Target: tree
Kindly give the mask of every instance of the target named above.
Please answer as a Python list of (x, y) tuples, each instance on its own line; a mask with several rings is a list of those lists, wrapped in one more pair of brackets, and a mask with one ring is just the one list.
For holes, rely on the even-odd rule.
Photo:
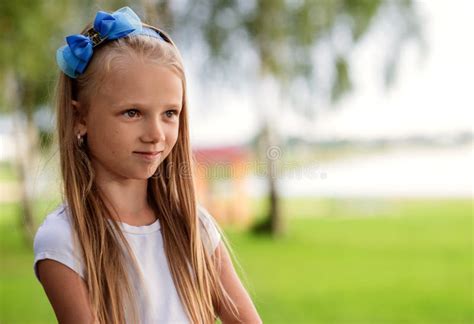
[[(399, 52), (410, 37), (420, 35), (416, 8), (412, 0), (301, 0), (297, 1), (273, 0), (240, 1), (234, 0), (198, 0), (181, 2), (142, 0), (133, 7), (152, 24), (156, 23), (172, 33), (175, 39), (181, 40), (180, 48), (191, 49), (198, 41), (204, 49), (201, 53), (209, 56), (203, 67), (207, 82), (234, 82), (232, 86), (248, 83), (264, 87), (275, 86), (280, 94), (277, 102), (292, 101), (294, 111), (310, 118), (314, 115), (315, 105), (311, 102), (325, 100), (334, 102), (352, 89), (349, 57), (356, 44), (368, 34), (371, 26), (383, 20), (389, 22), (392, 28), (388, 29), (387, 36), (391, 41), (386, 49), (386, 80), (388, 85), (393, 79)], [(30, 89), (23, 94), (16, 96), (3, 96), (11, 103), (7, 106), (16, 107), (31, 120), (32, 112), (44, 98), (45, 89), (48, 85), (39, 81), (50, 75), (47, 65), (37, 63), (51, 61), (51, 49), (38, 34), (54, 35), (55, 31), (51, 26), (60, 27), (59, 21), (68, 21), (60, 18), (64, 9), (60, 6), (46, 2), (2, 3), (2, 30), (9, 38), (1, 46), (2, 60), (0, 67), (3, 77), (1, 82), (18, 83), (18, 89)], [(279, 162), (269, 153), (272, 148), (279, 147), (279, 137), (272, 120), (279, 111), (279, 106), (262, 109), (265, 105), (260, 88), (255, 91), (257, 112), (261, 121), (262, 133), (262, 151), (267, 160), (270, 208), (266, 220), (257, 228), (276, 235), (284, 233), (284, 225), (280, 210), (277, 180)], [(105, 8), (101, 6), (104, 1), (91, 1), (82, 10), (87, 13), (101, 10), (115, 10), (117, 6), (126, 5), (127, 1), (112, 1), (107, 3), (115, 8)], [(325, 45), (328, 58), (325, 63), (326, 75), (319, 72), (321, 65), (316, 58)], [(302, 100), (297, 94), (302, 90), (307, 94)], [(243, 52), (251, 53), (251, 58), (243, 56)], [(292, 90), (296, 84), (299, 88), (298, 93)], [(43, 31), (44, 26), (48, 26), (48, 31)], [(12, 29), (19, 32), (12, 35)], [(340, 41), (341, 35), (346, 41)], [(31, 62), (25, 65), (22, 61)], [(38, 54), (33, 57), (30, 53)], [(230, 73), (235, 77), (229, 78)]]
[(35, 228), (33, 213), (33, 198), (31, 185), (32, 171), (39, 154), (39, 133), (38, 128), (34, 121), (34, 113), (43, 105), (49, 104), (50, 100), (49, 94), (55, 77), (54, 72), (55, 50), (64, 29), (65, 17), (72, 8), (67, 1), (34, 1), (21, 0), (17, 1), (0, 1), (0, 32), (2, 36), (2, 41), (0, 45), (0, 85), (3, 90), (0, 94), (0, 112), (13, 115), (16, 132), (15, 138), (18, 156), (15, 162), (21, 190), (21, 228), (27, 242), (31, 243)]
[[(276, 84), (280, 94), (279, 101), (289, 100), (294, 103), (293, 108), (296, 112), (312, 118), (315, 109), (314, 100), (326, 99), (330, 102), (335, 102), (352, 89), (349, 57), (355, 46), (370, 32), (370, 27), (383, 21), (392, 28), (387, 28), (387, 45), (380, 50), (385, 52), (385, 77), (386, 85), (390, 85), (394, 78), (400, 51), (411, 37), (420, 40), (421, 32), (415, 4), (410, 0), (305, 0), (295, 1), (273, 0), (240, 1), (234, 0), (189, 1), (174, 10), (173, 30), (181, 36), (185, 44), (191, 44), (194, 39), (203, 39), (209, 56), (205, 69), (207, 81), (210, 74), (220, 82), (228, 80), (252, 78), (251, 70), (256, 71), (254, 80), (255, 84)], [(267, 159), (270, 208), (266, 220), (255, 228), (276, 235), (284, 233), (284, 225), (280, 210), (277, 180), (278, 161), (270, 155), (272, 148), (279, 147), (278, 135), (271, 118), (279, 113), (279, 109), (262, 109), (261, 97), (257, 89), (256, 111), (261, 119), (262, 130), (263, 152)], [(327, 75), (318, 74), (318, 70), (321, 66), (315, 58), (323, 45), (327, 48), (329, 59), (325, 61)], [(296, 91), (289, 91), (296, 85), (305, 88), (307, 95), (302, 103)], [(253, 53), (256, 59), (248, 61), (243, 56), (244, 49)], [(235, 78), (228, 78), (230, 72)]]

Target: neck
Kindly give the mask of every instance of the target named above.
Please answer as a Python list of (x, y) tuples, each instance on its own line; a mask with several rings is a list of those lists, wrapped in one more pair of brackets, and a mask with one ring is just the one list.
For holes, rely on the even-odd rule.
[(99, 171), (96, 167), (96, 176), (95, 181), (97, 185), (106, 198), (105, 203), (113, 213), (112, 217), (117, 220), (135, 226), (149, 225), (155, 221), (156, 217), (151, 207), (149, 206), (147, 198), (147, 191), (148, 181), (145, 179), (128, 179), (119, 177), (107, 172)]

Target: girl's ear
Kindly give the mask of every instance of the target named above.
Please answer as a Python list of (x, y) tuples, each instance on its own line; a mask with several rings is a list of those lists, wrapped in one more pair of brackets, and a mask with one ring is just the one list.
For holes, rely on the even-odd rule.
[(85, 116), (83, 108), (79, 102), (75, 100), (72, 100), (72, 104), (74, 111), (75, 120), (74, 131), (75, 134), (79, 134), (83, 137), (87, 132), (87, 128)]

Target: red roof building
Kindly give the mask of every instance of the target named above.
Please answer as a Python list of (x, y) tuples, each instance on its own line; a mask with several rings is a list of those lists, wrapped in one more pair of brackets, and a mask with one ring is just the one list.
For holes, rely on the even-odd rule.
[(250, 207), (250, 201), (246, 186), (247, 176), (250, 170), (251, 164), (251, 153), (247, 148), (234, 146), (227, 147), (207, 148), (193, 150), (194, 159), (195, 161), (197, 194), (199, 201), (214, 217), (221, 224), (227, 224), (243, 228), (249, 225), (251, 220)]

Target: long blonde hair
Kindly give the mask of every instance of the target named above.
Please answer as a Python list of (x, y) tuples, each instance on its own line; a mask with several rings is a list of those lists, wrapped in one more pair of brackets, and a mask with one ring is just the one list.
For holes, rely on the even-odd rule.
[[(189, 138), (186, 91), (186, 81), (180, 53), (169, 36), (157, 28), (143, 24), (160, 32), (167, 41), (163, 41), (146, 36), (133, 36), (103, 43), (94, 50), (94, 56), (85, 72), (74, 80), (60, 72), (56, 92), (57, 126), (64, 199), (68, 205), (73, 228), (83, 257), (90, 302), (96, 317), (100, 323), (125, 323), (129, 315), (132, 322), (137, 322), (138, 313), (129, 270), (126, 266), (126, 258), (132, 258), (134, 266), (132, 270), (137, 271), (136, 262), (128, 244), (116, 221), (106, 221), (115, 219), (105, 203), (105, 197), (97, 186), (87, 147), (87, 136), (83, 146), (79, 145), (74, 132), (74, 126), (79, 116), (72, 106), (72, 100), (79, 100), (87, 112), (87, 107), (111, 66), (113, 59), (120, 56), (136, 55), (171, 68), (181, 78), (183, 86), (182, 111), (179, 118), (179, 134), (175, 145), (170, 153), (157, 169), (156, 175), (148, 179), (147, 200), (159, 219), (162, 230), (164, 247), (175, 286), (189, 318), (194, 323), (215, 323), (218, 309), (225, 307), (236, 315), (239, 311), (224, 289), (219, 278), (219, 262), (205, 250), (200, 229), (194, 179), (194, 164)], [(218, 227), (226, 246), (230, 248), (222, 230)], [(92, 25), (88, 25), (82, 32), (84, 34)], [(184, 167), (187, 174), (182, 175)]]

